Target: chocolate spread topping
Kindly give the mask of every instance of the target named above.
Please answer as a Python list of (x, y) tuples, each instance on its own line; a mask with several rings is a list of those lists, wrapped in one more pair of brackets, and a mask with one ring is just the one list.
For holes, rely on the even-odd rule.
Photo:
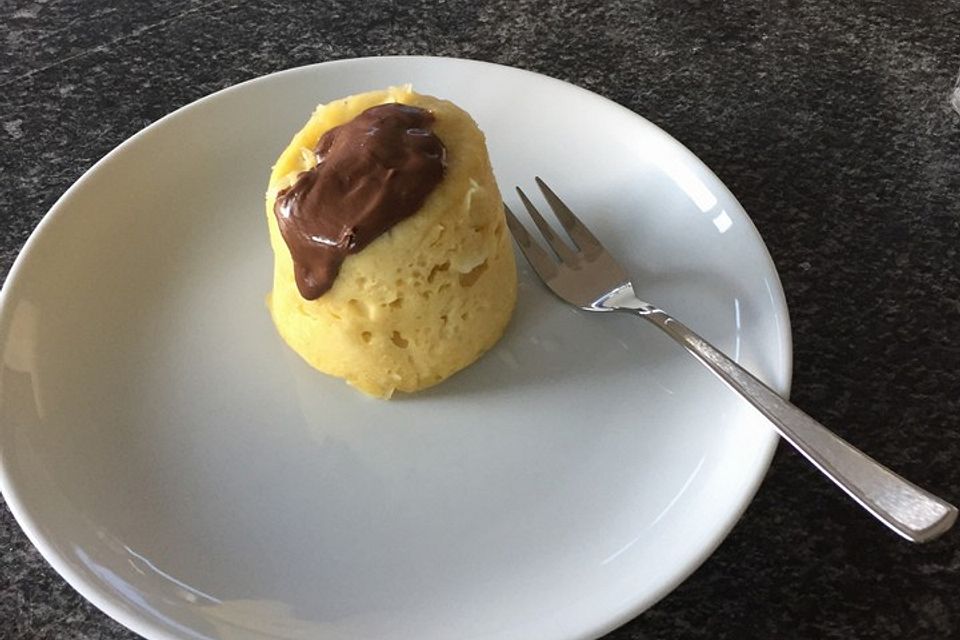
[(390, 103), (368, 109), (349, 122), (327, 131), (320, 139), (315, 149), (317, 166), (299, 175), (293, 185), (278, 194), (274, 209), (281, 233), (292, 255), (296, 282), (301, 295), (308, 300), (316, 299), (330, 289), (346, 256), (360, 251), (392, 226), (416, 212), (445, 174), (445, 146), (430, 128), (435, 118), (429, 111), (397, 103)]

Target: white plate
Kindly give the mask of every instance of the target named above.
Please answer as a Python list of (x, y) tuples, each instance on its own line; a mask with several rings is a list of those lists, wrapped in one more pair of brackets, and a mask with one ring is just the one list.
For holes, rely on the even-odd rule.
[(595, 637), (640, 613), (692, 572), (729, 531), (762, 479), (777, 441), (773, 431), (679, 348), (640, 320), (574, 311), (549, 295), (523, 265), (520, 303), (505, 339), (481, 361), (428, 393), (389, 402), (373, 401), (304, 365), (278, 340), (264, 305), (272, 266), (262, 205), (270, 165), (319, 101), (398, 83), (451, 99), (469, 110), (487, 134), (494, 166), (508, 202), (516, 204), (510, 188), (541, 175), (554, 186), (634, 275), (641, 295), (667, 308), (782, 392), (787, 392), (792, 350), (784, 298), (772, 263), (748, 216), (715, 176), (683, 146), (639, 116), (582, 89), (526, 71), (469, 61), (425, 58), (384, 58), (340, 61), (292, 70), (244, 83), (183, 108), (129, 139), (95, 166), (61, 198), (34, 233), (5, 282), (0, 313), (2, 488), (10, 509), (43, 555), (77, 590), (112, 617), (148, 638), (299, 639), (437, 638), (538, 639)]

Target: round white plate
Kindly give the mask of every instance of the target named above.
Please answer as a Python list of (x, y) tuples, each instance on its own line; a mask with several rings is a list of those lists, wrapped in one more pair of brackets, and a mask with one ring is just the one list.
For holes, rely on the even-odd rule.
[(71, 585), (109, 615), (147, 638), (289, 639), (566, 639), (595, 637), (640, 613), (691, 573), (719, 543), (746, 506), (764, 475), (777, 440), (771, 428), (660, 332), (635, 318), (578, 312), (549, 295), (521, 260), (521, 297), (507, 336), (481, 361), (426, 393), (387, 402), (371, 400), (304, 365), (277, 337), (265, 307), (272, 266), (262, 200), (271, 164), (319, 101), (409, 81), (417, 90), (451, 99), (470, 111), (487, 134), (494, 167), (508, 203), (517, 204), (511, 188), (544, 177), (632, 272), (640, 295), (668, 309), (779, 390), (788, 390), (791, 352), (787, 312), (773, 263), (745, 212), (718, 179), (686, 149), (648, 121), (590, 92), (534, 73), (471, 61), (425, 58), (381, 58), (339, 61), (287, 71), (241, 84), (185, 107), (134, 136), (98, 163), (61, 198), (31, 237), (5, 283), (0, 314), (0, 437), (3, 495), (28, 536)]

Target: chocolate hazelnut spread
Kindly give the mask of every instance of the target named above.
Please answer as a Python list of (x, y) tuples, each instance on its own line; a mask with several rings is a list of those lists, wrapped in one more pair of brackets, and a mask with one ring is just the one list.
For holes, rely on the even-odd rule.
[(396, 102), (369, 108), (349, 122), (329, 130), (320, 138), (315, 149), (317, 166), (299, 175), (294, 184), (278, 194), (274, 209), (282, 236), (292, 255), (296, 282), (300, 294), (308, 301), (318, 298), (331, 288), (347, 255), (358, 252), (394, 225), (418, 211), (430, 193), (443, 178), (445, 167), (445, 147), (431, 129), (434, 118), (429, 111)]

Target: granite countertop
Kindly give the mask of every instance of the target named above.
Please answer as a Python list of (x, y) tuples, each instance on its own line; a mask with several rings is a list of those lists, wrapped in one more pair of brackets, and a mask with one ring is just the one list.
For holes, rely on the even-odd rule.
[[(162, 0), (134, 5), (113, 0), (0, 1), (0, 273), (5, 276), (22, 244), (57, 197), (96, 160), (144, 125), (212, 91), (276, 70), (344, 57), (396, 54), (431, 54), (493, 61), (553, 75), (606, 96), (657, 123), (694, 151), (726, 182), (753, 218), (778, 267), (792, 315), (795, 351), (793, 399), (849, 440), (923, 486), (955, 502), (960, 501), (960, 202), (960, 119), (948, 102), (960, 63), (956, 4), (943, 0), (915, 3), (747, 2), (642, 2), (451, 0), (442, 3), (373, 1), (239, 3), (233, 0)], [(927, 546), (911, 546), (877, 525), (792, 451), (782, 446), (758, 495), (728, 539), (694, 575), (652, 609), (608, 636), (611, 640), (671, 638), (960, 638), (960, 547), (957, 532)], [(40, 558), (3, 505), (0, 509), (0, 638), (117, 639), (135, 637), (82, 599)]]

